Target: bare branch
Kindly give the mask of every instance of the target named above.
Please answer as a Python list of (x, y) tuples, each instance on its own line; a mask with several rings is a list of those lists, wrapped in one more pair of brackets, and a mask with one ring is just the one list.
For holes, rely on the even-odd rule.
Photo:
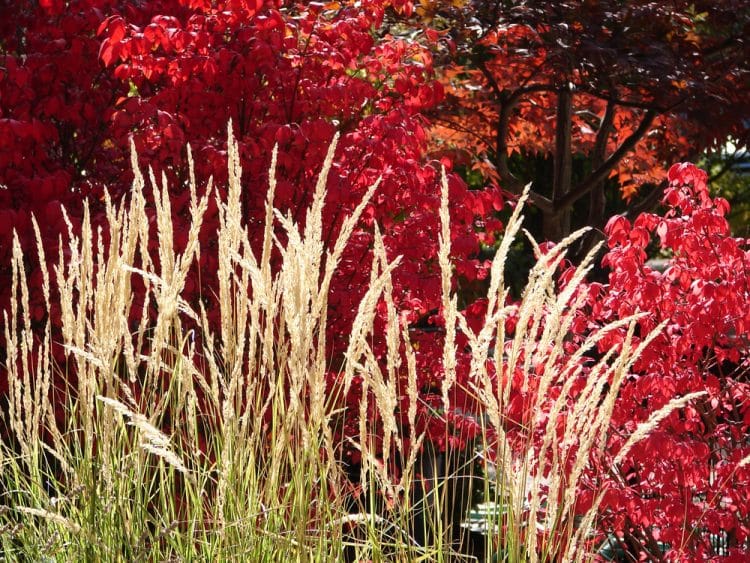
[(460, 124), (450, 118), (442, 117), (439, 115), (435, 115), (431, 118), (436, 121), (443, 124), (447, 127), (456, 131), (459, 131), (473, 137), (478, 141), (490, 147), (493, 145), (492, 139), (486, 137), (472, 128)]

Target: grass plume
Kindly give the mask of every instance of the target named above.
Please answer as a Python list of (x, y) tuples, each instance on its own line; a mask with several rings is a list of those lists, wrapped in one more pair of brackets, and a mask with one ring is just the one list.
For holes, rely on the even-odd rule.
[[(2, 551), (13, 558), (76, 560), (337, 560), (347, 548), (359, 560), (462, 560), (453, 539), (449, 489), (461, 476), (448, 473), (430, 483), (430, 493), (415, 498), (414, 488), (426, 489), (424, 458), (431, 447), (416, 433), (417, 363), (407, 327), (400, 322), (394, 302), (392, 276), (401, 260), (388, 260), (380, 232), (375, 229), (373, 270), (349, 336), (342, 376), (344, 394), (358, 377), (363, 383), (363, 414), (371, 401), (382, 423), (382, 452), (362, 415), (360, 435), (349, 443), (362, 454), (360, 486), (387, 500), (385, 510), (372, 505), (347, 506), (347, 481), (335, 432), (338, 397), (326, 395), (326, 329), (329, 289), (347, 242), (379, 184), (371, 185), (329, 249), (324, 244), (323, 208), (327, 175), (333, 162), (337, 140), (330, 145), (303, 228), (274, 208), (276, 151), (272, 158), (260, 254), (254, 254), (242, 213), (240, 157), (229, 127), (229, 187), (223, 200), (209, 183), (200, 194), (188, 149), (191, 233), (182, 252), (176, 252), (168, 186), (165, 178), (142, 174), (133, 151), (134, 183), (128, 202), (117, 205), (105, 197), (108, 237), (94, 230), (86, 203), (80, 233), (68, 222), (67, 244), (50, 278), (43, 248), (39, 245), (45, 303), (60, 303), (60, 331), (68, 364), (55, 364), (52, 325), (32, 331), (26, 263), (16, 239), (13, 249), (13, 302), (3, 318), (7, 348), (8, 408), (2, 423), (7, 430), (0, 447), (0, 518)], [(457, 384), (457, 334), (467, 337), (471, 354), (466, 391), (481, 405), (482, 438), (465, 465), (484, 458), (487, 470), (477, 477), (483, 498), (505, 508), (488, 524), (495, 529), (486, 557), (501, 553), (515, 561), (587, 560), (597, 504), (576, 521), (574, 495), (589, 458), (602, 448), (620, 384), (652, 335), (633, 345), (634, 317), (600, 329), (569, 355), (564, 346), (579, 302), (575, 290), (593, 261), (593, 252), (564, 291), (555, 292), (555, 270), (578, 235), (568, 238), (536, 262), (520, 303), (509, 307), (503, 269), (513, 240), (521, 230), (524, 195), (514, 211), (492, 264), (485, 323), (476, 334), (468, 325), (451, 290), (450, 221), (447, 180), (443, 176), (439, 260), (446, 335), (443, 354), (442, 412), (451, 412), (450, 391)], [(199, 234), (212, 197), (220, 210), (217, 238), (219, 325), (214, 333), (205, 307), (193, 308), (182, 296), (190, 271), (200, 256)], [(525, 408), (534, 415), (520, 434), (508, 436), (507, 413), (514, 373), (520, 373), (524, 390), (534, 389)], [(574, 383), (582, 376), (580, 359), (611, 330), (628, 329), (622, 349), (606, 354), (587, 370), (586, 383), (574, 394)], [(378, 361), (370, 344), (380, 300), (387, 308), (385, 362)], [(432, 539), (426, 546), (414, 538), (413, 513), (421, 512)], [(405, 427), (394, 417), (400, 391), (409, 395)], [(514, 333), (506, 336), (505, 322), (512, 313), (518, 319)], [(640, 440), (658, 421), (636, 431), (630, 442)], [(278, 272), (269, 266), (275, 249), (282, 256)], [(398, 372), (406, 372), (407, 389), (398, 391)], [(400, 475), (388, 471), (393, 458), (399, 459)], [(149, 206), (154, 209), (155, 229), (149, 228)]]

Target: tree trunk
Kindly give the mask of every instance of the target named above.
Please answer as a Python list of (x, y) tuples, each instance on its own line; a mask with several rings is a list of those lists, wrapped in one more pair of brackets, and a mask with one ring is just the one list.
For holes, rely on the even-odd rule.
[[(602, 230), (605, 224), (606, 200), (605, 188), (607, 180), (602, 178), (595, 182), (589, 194), (589, 211), (586, 225), (592, 228), (581, 240), (575, 253), (572, 258), (575, 263), (579, 263), (602, 238)], [(602, 166), (606, 159), (607, 142), (613, 129), (614, 109), (614, 103), (609, 102), (600, 124), (591, 158), (591, 169), (595, 170)]]
[(566, 85), (558, 90), (553, 182), (552, 197), (552, 210), (543, 214), (543, 235), (546, 240), (559, 241), (570, 233), (570, 208), (558, 206), (557, 202), (563, 198), (571, 191), (572, 173), (571, 133), (572, 125), (572, 100), (573, 94), (570, 85)]

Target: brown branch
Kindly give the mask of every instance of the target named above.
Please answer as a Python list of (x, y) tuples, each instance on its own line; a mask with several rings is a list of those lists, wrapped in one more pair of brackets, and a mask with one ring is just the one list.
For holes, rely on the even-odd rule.
[(509, 95), (509, 101), (515, 105), (515, 104), (519, 102), (521, 97), (526, 94), (538, 92), (552, 92), (556, 91), (556, 88), (549, 84), (539, 83), (517, 88)]
[(499, 86), (497, 81), (491, 72), (487, 67), (484, 61), (480, 60), (478, 56), (474, 56), (474, 61), (477, 66), (487, 81), (495, 95), (496, 99), (502, 98), (504, 92)]
[(433, 115), (432, 119), (455, 131), (459, 131), (473, 137), (477, 140), (483, 143), (489, 147), (493, 144), (492, 140), (477, 132), (472, 128), (459, 124), (449, 118), (438, 115)]
[[(613, 129), (615, 106), (614, 102), (608, 102), (606, 108), (604, 116), (602, 117), (595, 141), (591, 159), (592, 165), (592, 169), (596, 169), (604, 164), (606, 156), (606, 149), (609, 137)], [(604, 181), (602, 180), (594, 185), (590, 193), (590, 199), (588, 221), (588, 225), (599, 228), (603, 220), (605, 210), (606, 200), (604, 193)]]
[(616, 165), (642, 138), (647, 133), (657, 114), (656, 110), (647, 111), (637, 129), (621, 143), (621, 145), (598, 167), (582, 182), (572, 191), (553, 203), (558, 210), (566, 208), (571, 206), (582, 197), (590, 192), (598, 183), (606, 180), (610, 172)]
[[(594, 246), (603, 236), (602, 230), (604, 223), (606, 207), (605, 182), (601, 181), (592, 187), (589, 196), (589, 210), (586, 224), (593, 229), (583, 236), (573, 257), (574, 263), (578, 263)], [(613, 129), (615, 106), (614, 102), (609, 102), (601, 119), (591, 155), (591, 161), (592, 169), (596, 169), (604, 163), (606, 156), (606, 148), (609, 137)]]
[(591, 89), (587, 89), (585, 85), (579, 85), (579, 92), (585, 93), (601, 100), (613, 103), (619, 106), (647, 111), (653, 111), (657, 114), (665, 114), (673, 111), (688, 100), (690, 96), (684, 95), (677, 99), (672, 103), (668, 105), (662, 105), (652, 102), (629, 100), (612, 95), (599, 91)]
[(654, 111), (659, 114), (667, 113), (686, 100), (687, 98), (680, 98), (679, 101), (669, 106), (664, 106), (654, 103), (639, 101), (629, 100), (606, 94), (600, 91), (586, 89), (584, 86), (579, 91), (604, 101), (620, 106), (635, 109), (640, 109), (646, 111)]
[(529, 200), (538, 208), (545, 213), (552, 213), (554, 209), (552, 200), (532, 190), (531, 190), (529, 194)]
[(614, 116), (616, 103), (611, 101), (606, 105), (605, 113), (601, 120), (594, 146), (592, 156), (593, 165), (597, 167), (604, 163), (608, 139), (613, 129)]
[[(513, 194), (520, 194), (524, 186), (523, 182), (514, 176), (510, 171), (508, 164), (508, 149), (507, 140), (512, 112), (524, 95), (539, 92), (556, 90), (552, 85), (542, 83), (523, 86), (512, 91), (503, 90), (490, 70), (483, 61), (475, 58), (475, 63), (484, 76), (492, 91), (498, 106), (498, 117), (496, 129), (495, 149), (497, 170), (504, 188)], [(548, 213), (553, 210), (552, 200), (532, 190), (529, 195), (529, 200), (541, 210)]]
[(571, 148), (572, 126), (572, 92), (569, 86), (564, 86), (558, 92), (555, 132), (555, 152), (553, 158), (554, 163), (552, 197), (553, 202), (559, 200), (570, 192), (572, 179), (572, 159)]
[[(513, 110), (525, 94), (553, 90), (552, 86), (545, 84), (535, 84), (516, 89), (512, 92), (502, 91), (498, 97), (498, 119), (496, 133), (496, 149), (497, 169), (505, 188), (511, 192), (517, 194), (521, 192), (524, 184), (510, 172), (508, 164), (508, 149), (507, 140), (509, 132), (509, 128)], [(546, 208), (547, 202), (552, 203), (546, 198), (532, 194), (531, 199)]]
[(640, 201), (630, 207), (625, 214), (626, 218), (632, 221), (639, 215), (644, 212), (650, 212), (659, 204), (667, 184), (665, 180), (658, 185)]
[(514, 193), (520, 193), (523, 187), (521, 181), (510, 172), (508, 164), (508, 150), (507, 139), (509, 132), (509, 127), (511, 114), (515, 104), (510, 102), (507, 96), (501, 96), (498, 102), (498, 120), (496, 129), (495, 152), (496, 150), (497, 169), (505, 188)]

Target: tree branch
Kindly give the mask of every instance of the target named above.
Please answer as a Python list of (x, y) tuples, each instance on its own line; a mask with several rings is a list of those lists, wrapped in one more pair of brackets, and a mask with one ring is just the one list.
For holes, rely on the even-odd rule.
[(673, 103), (669, 105), (662, 105), (641, 101), (634, 101), (621, 98), (598, 91), (585, 88), (585, 85), (580, 85), (579, 91), (608, 102), (613, 103), (619, 106), (648, 111), (653, 111), (659, 114), (669, 113), (686, 101), (689, 97), (685, 96), (681, 97)]
[(569, 86), (563, 86), (558, 92), (555, 133), (555, 152), (553, 156), (553, 163), (554, 169), (553, 178), (552, 201), (559, 200), (570, 192), (572, 177), (572, 159), (571, 148), (572, 126), (572, 92)]
[(555, 87), (549, 84), (537, 83), (515, 89), (509, 96), (509, 102), (513, 103), (514, 105), (519, 102), (521, 97), (526, 94), (538, 92), (552, 92), (557, 91)]
[(614, 114), (616, 103), (610, 100), (606, 107), (604, 116), (602, 117), (595, 141), (592, 156), (593, 167), (600, 167), (605, 161), (607, 142), (613, 128)]
[[(613, 129), (613, 125), (615, 109), (615, 103), (608, 102), (606, 108), (605, 113), (600, 122), (591, 156), (592, 169), (596, 169), (604, 164), (606, 156), (606, 149), (609, 137)], [(605, 211), (606, 199), (604, 193), (604, 179), (595, 184), (591, 189), (590, 196), (589, 212), (587, 221), (588, 225), (597, 228), (602, 226)]]
[(531, 190), (529, 194), (529, 200), (538, 208), (545, 213), (552, 213), (554, 209), (552, 200), (532, 190)]
[(503, 97), (503, 92), (494, 76), (491, 72), (487, 67), (484, 61), (480, 60), (478, 56), (474, 56), (475, 63), (487, 81), (495, 95), (496, 99), (499, 99)]
[[(530, 93), (555, 90), (552, 86), (545, 84), (535, 84), (519, 88), (511, 92), (502, 91), (497, 95), (498, 109), (498, 119), (496, 131), (496, 149), (497, 169), (505, 188), (509, 191), (517, 194), (522, 191), (524, 184), (510, 172), (508, 164), (508, 147), (507, 142), (512, 112), (523, 96)], [(551, 204), (551, 200), (540, 196), (531, 194), (530, 198), (537, 203), (547, 209), (547, 203)]]
[(630, 206), (625, 215), (631, 222), (639, 215), (644, 212), (651, 212), (659, 203), (663, 195), (667, 183), (664, 181), (658, 185), (640, 201), (634, 205)]
[(510, 172), (508, 164), (508, 152), (507, 137), (508, 137), (511, 114), (515, 104), (510, 102), (508, 97), (501, 95), (498, 101), (498, 120), (496, 130), (495, 148), (497, 164), (497, 169), (505, 188), (514, 193), (519, 193), (523, 189), (522, 182), (518, 179)]
[[(498, 108), (498, 118), (496, 128), (495, 148), (496, 158), (496, 165), (499, 176), (504, 188), (513, 194), (520, 194), (524, 186), (523, 182), (514, 176), (510, 171), (508, 164), (508, 147), (507, 142), (511, 117), (514, 109), (524, 95), (537, 92), (552, 91), (556, 90), (552, 85), (540, 83), (523, 86), (512, 91), (502, 89), (491, 71), (482, 60), (475, 58), (475, 63), (489, 85), (494, 95)], [(541, 210), (550, 213), (553, 209), (552, 200), (532, 190), (529, 195), (529, 200)]]
[(566, 208), (571, 206), (582, 197), (591, 191), (598, 183), (606, 180), (610, 172), (616, 165), (629, 151), (633, 149), (638, 142), (648, 131), (658, 112), (649, 109), (646, 113), (637, 129), (621, 143), (621, 144), (607, 159), (603, 164), (598, 167), (582, 182), (572, 191), (558, 200), (554, 201), (553, 204), (557, 210)]
[(434, 115), (430, 117), (438, 122), (455, 131), (459, 131), (473, 137), (478, 141), (490, 147), (493, 145), (493, 140), (484, 136), (480, 133), (478, 133), (472, 128), (459, 124), (448, 118), (442, 117), (439, 115)]
[[(574, 264), (580, 262), (603, 236), (601, 229), (603, 229), (606, 209), (605, 181), (600, 181), (593, 186), (589, 195), (589, 209), (586, 223), (593, 229), (582, 237), (573, 257)], [(601, 119), (591, 156), (592, 170), (599, 167), (605, 162), (607, 142), (613, 129), (615, 106), (614, 102), (608, 102), (604, 114)]]
[(732, 169), (732, 167), (740, 161), (738, 155), (741, 151), (739, 149), (735, 149), (731, 156), (727, 156), (727, 157), (723, 159), (723, 163), (719, 171), (713, 174), (709, 177), (708, 182), (709, 183), (713, 182), (719, 179)]

